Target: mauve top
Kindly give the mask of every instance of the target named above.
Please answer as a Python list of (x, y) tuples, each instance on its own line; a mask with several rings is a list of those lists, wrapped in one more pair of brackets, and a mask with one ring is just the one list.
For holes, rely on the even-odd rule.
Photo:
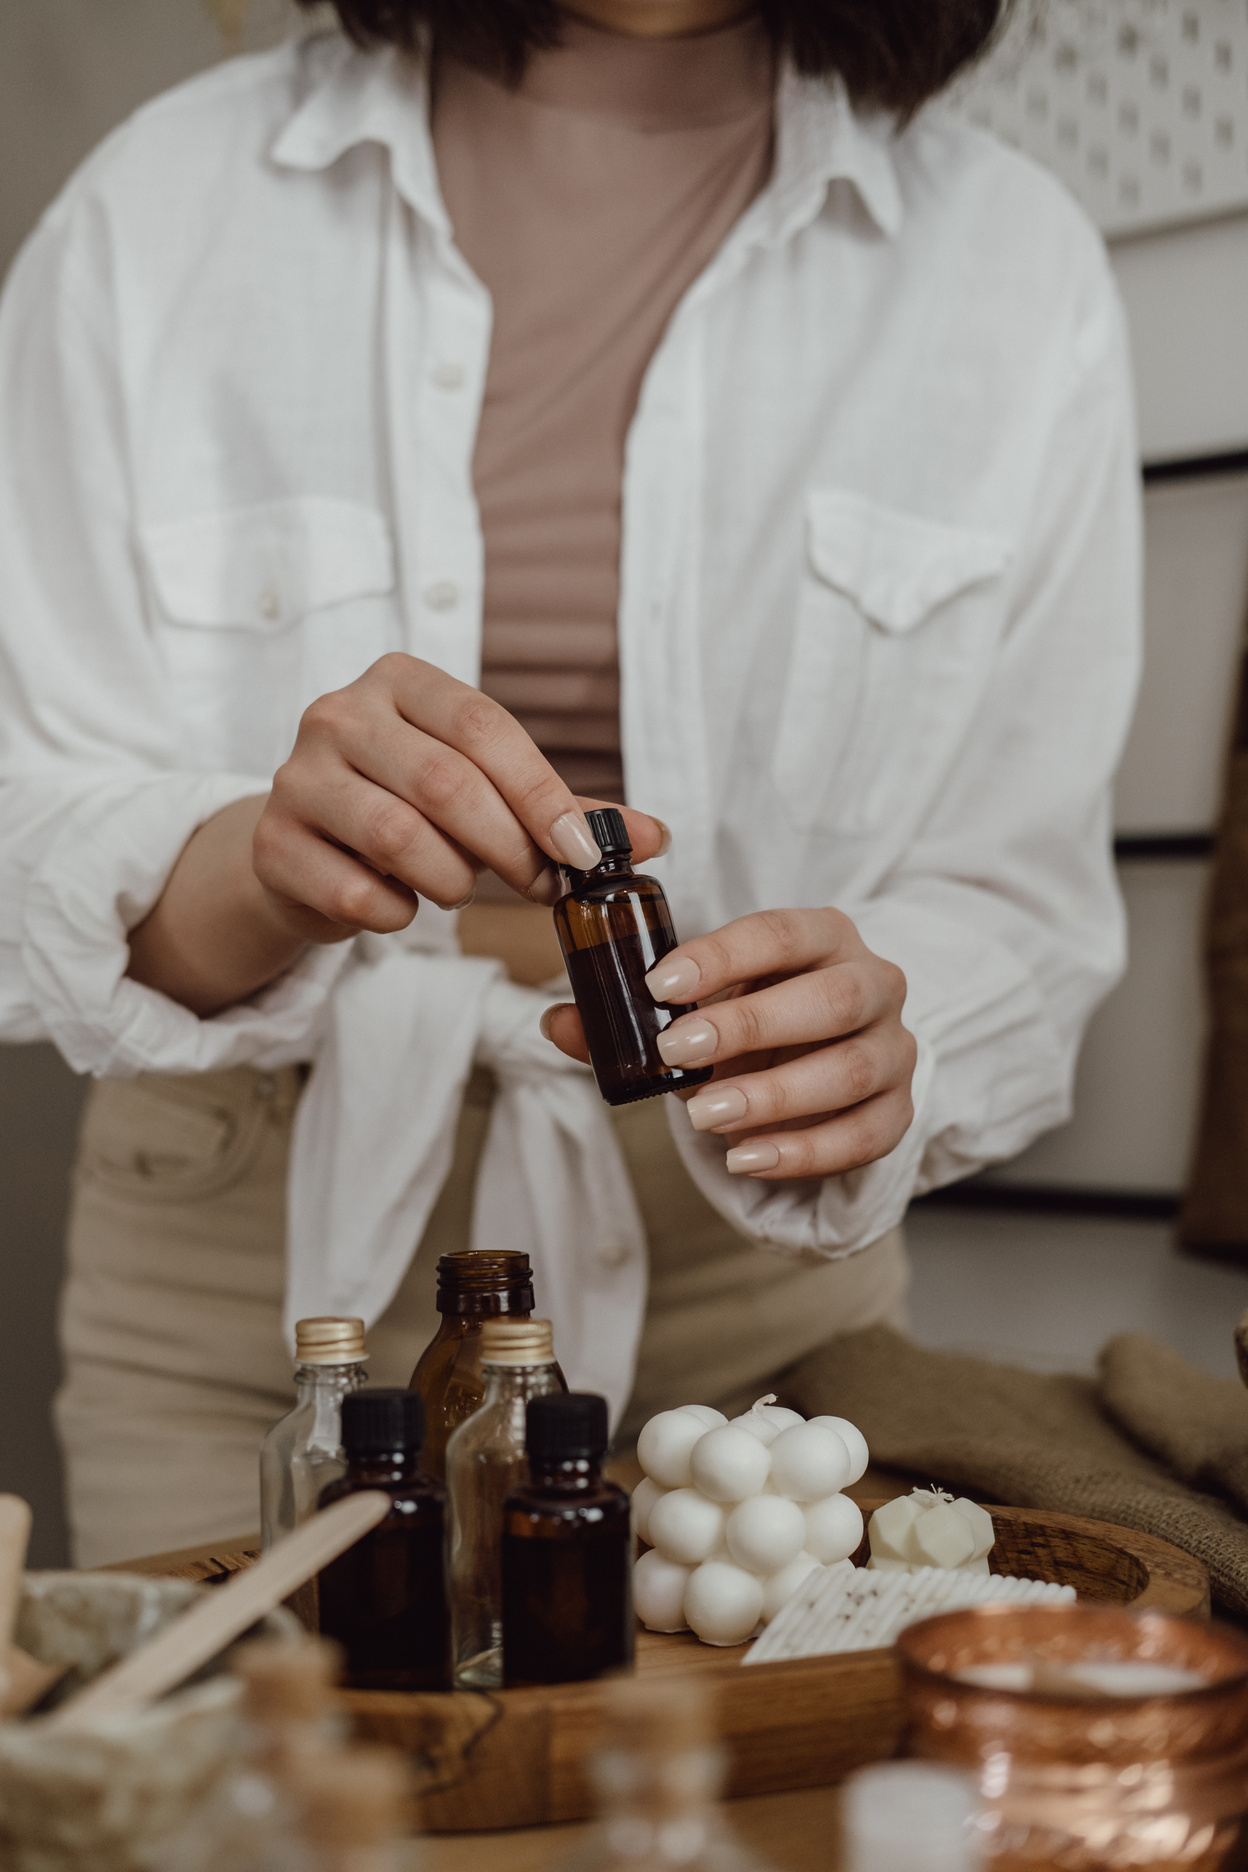
[(772, 153), (773, 65), (764, 29), (754, 18), (705, 34), (674, 39), (633, 39), (569, 17), (560, 46), (534, 54), (515, 88), (445, 56), (437, 63), (432, 129), (441, 184), (459, 248), (493, 297), (494, 328), (473, 470), (486, 548), (481, 687), (518, 718), (576, 793), (623, 800), (616, 628), (625, 440), (646, 368), (676, 304), (769, 177)]

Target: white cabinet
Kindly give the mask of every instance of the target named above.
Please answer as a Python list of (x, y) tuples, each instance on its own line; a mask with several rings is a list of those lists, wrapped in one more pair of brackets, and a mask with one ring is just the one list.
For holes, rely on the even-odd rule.
[(1094, 1017), (1081, 1053), (1076, 1082), (1074, 1120), (1044, 1137), (1010, 1164), (988, 1172), (987, 1179), (999, 1183), (1170, 1194), (1183, 1187), (1197, 1118), (1205, 1022), (1201, 965), (1201, 934), (1209, 870), (1207, 862), (1123, 862), (1120, 871), (1131, 931), (1131, 955), (1125, 976)]
[(1145, 496), (1145, 667), (1139, 700), (1116, 788), (1116, 828), (1129, 835), (1209, 832), (1217, 820), (1225, 746), (1236, 697), (1240, 653), (1248, 607), (1248, 476), (1244, 475), (1157, 484)]

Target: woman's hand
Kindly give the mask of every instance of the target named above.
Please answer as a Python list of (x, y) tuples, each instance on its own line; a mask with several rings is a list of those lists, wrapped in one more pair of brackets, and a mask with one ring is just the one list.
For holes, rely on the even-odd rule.
[[(725, 1166), (732, 1172), (769, 1180), (830, 1176), (863, 1166), (891, 1152), (914, 1117), (910, 1090), (916, 1055), (916, 1041), (901, 1021), (907, 984), (900, 968), (868, 951), (852, 922), (836, 909), (777, 910), (749, 915), (671, 951), (646, 979), (656, 1001), (678, 1004), (698, 1000), (699, 1010), (679, 1017), (659, 1038), (659, 1052), (669, 1066), (715, 1066), (715, 1080), (685, 1097), (694, 1128), (732, 1139)], [(563, 1003), (545, 1016), (545, 1031), (564, 1052), (589, 1059), (576, 1008)]]
[[(579, 802), (512, 716), (484, 694), (413, 657), (398, 653), (383, 657), (353, 683), (314, 702), (301, 719), (294, 751), (277, 773), (269, 796), (236, 801), (197, 830), (179, 857), (156, 906), (130, 934), (130, 976), (205, 1016), (257, 992), (285, 970), (307, 943), (334, 943), (364, 930), (387, 934), (406, 927), (416, 915), (419, 894), (448, 909), (470, 900), (480, 870), (491, 868), (518, 892), (543, 905), (559, 896), (556, 864), (591, 867), (600, 857)], [(625, 812), (634, 848), (642, 860), (663, 850), (667, 829), (644, 814)]]
[[(480, 870), (491, 869), (520, 894), (549, 907), (562, 891), (555, 865), (588, 868), (601, 857), (579, 803), (514, 717), (482, 692), (411, 656), (395, 652), (382, 658), (353, 683), (314, 702), (301, 719), (294, 751), (276, 775), (252, 842), (256, 876), (309, 941), (333, 942), (363, 930), (386, 934), (406, 927), (416, 914), (418, 893), (446, 909), (469, 902)], [(654, 856), (666, 835), (659, 822), (637, 813), (625, 813), (638, 856)]]

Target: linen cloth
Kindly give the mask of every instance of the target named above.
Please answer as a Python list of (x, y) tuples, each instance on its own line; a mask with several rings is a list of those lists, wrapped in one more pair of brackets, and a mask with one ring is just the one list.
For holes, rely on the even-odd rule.
[[(1018, 1149), (1067, 1115), (1078, 1035), (1122, 964), (1122, 923), (1110, 858), (1110, 785), (1135, 689), (1138, 629), (1138, 487), (1123, 326), (1099, 239), (1057, 183), (1024, 159), (931, 108), (905, 127), (851, 111), (843, 90), (787, 73), (779, 80), (773, 176), (680, 303), (647, 370), (626, 450), (621, 553), (621, 721), (628, 796), (672, 826), (674, 854), (657, 865), (686, 936), (768, 905), (837, 903), (908, 978), (905, 1018), (918, 1038), (914, 1124), (888, 1158), (841, 1178), (761, 1184), (726, 1173), (723, 1142), (670, 1115), (685, 1164), (709, 1201), (745, 1236), (783, 1253), (851, 1254), (890, 1230), (913, 1195)], [(467, 1055), (494, 1049), (492, 997), (455, 954), (454, 918), (426, 906), (393, 953), (383, 1021), (375, 947), (314, 949), (254, 1000), (204, 1021), (126, 978), (126, 933), (154, 903), (189, 833), (229, 800), (266, 789), (307, 704), (396, 648), (478, 681), (483, 556), (470, 472), (490, 338), (490, 297), (458, 253), (436, 178), (422, 65), (329, 36), (223, 67), (140, 111), (78, 173), (17, 261), (0, 308), (0, 773), (0, 1036), (53, 1039), (78, 1071), (187, 1074), (313, 1060), (306, 1124), (374, 1127), (368, 1167), (295, 1144), (291, 1290), (322, 1311), (349, 1215), (353, 1271), (332, 1304), (372, 1315), (434, 1202)], [(549, 1097), (526, 1066), (505, 1093), (512, 1113), (481, 1167), (484, 1211), (499, 1215), (509, 1139), (542, 1131), (544, 1162), (573, 1150), (578, 1167), (534, 1191), (543, 1233), (571, 1237), (556, 1208), (573, 1186), (603, 1191), (602, 1241), (617, 1221), (615, 1163), (600, 1174), (591, 1103), (551, 1050)], [(343, 1080), (339, 999), (357, 995), (374, 1013), (369, 1073)], [(594, 1268), (596, 1322), (636, 1314), (639, 1270)], [(401, 1050), (444, 1022), (455, 1038), (407, 1071)], [(593, 1330), (572, 1368), (628, 1363)]]
[(917, 1475), (926, 1484), (975, 1489), (990, 1500), (1087, 1516), (1153, 1534), (1187, 1551), (1207, 1568), (1215, 1605), (1248, 1616), (1248, 1535), (1244, 1453), (1248, 1445), (1248, 1395), (1238, 1384), (1200, 1373), (1163, 1344), (1141, 1334), (1119, 1335), (1102, 1350), (1097, 1378), (1044, 1374), (920, 1347), (886, 1324), (846, 1337), (800, 1361), (779, 1380), (784, 1399), (809, 1414), (824, 1412), (847, 1416), (863, 1430), (875, 1462)]

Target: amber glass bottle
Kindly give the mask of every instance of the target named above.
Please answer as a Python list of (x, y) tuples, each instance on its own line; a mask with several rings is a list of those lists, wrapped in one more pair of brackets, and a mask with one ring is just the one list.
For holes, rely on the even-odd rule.
[(591, 871), (567, 870), (570, 888), (554, 909), (555, 924), (601, 1095), (613, 1106), (698, 1086), (712, 1077), (711, 1067), (683, 1068), (665, 1066), (656, 1048), (659, 1034), (690, 1007), (655, 1003), (643, 978), (678, 942), (663, 887), (655, 878), (634, 874), (630, 861), (631, 847), (622, 815), (614, 809), (597, 809), (586, 815), (603, 856)]
[(449, 1689), (451, 1685), (451, 1633), (445, 1569), (446, 1493), (439, 1483), (422, 1471), (420, 1457), (425, 1417), (421, 1398), (407, 1389), (362, 1389), (342, 1401), (342, 1438), (347, 1461), (347, 1473), (322, 1491), (320, 1508), (360, 1490), (379, 1489), (389, 1493), (394, 1505), (388, 1516), (319, 1574), (320, 1632), (341, 1644), (345, 1652), (344, 1681), (352, 1688), (400, 1691)]
[(634, 1622), (631, 1593), (631, 1504), (626, 1491), (601, 1477), (602, 1462), (609, 1442), (606, 1400), (589, 1393), (555, 1394), (530, 1399), (525, 1412), (530, 1481), (513, 1490), (503, 1503), (502, 1564), (503, 1681), (507, 1685), (570, 1682), (629, 1667), (634, 1653)]
[(486, 1390), (481, 1374), (480, 1332), (484, 1319), (503, 1316), (527, 1320), (535, 1306), (529, 1255), (513, 1251), (459, 1251), (441, 1256), (437, 1269), (437, 1309), (442, 1317), (438, 1331), (422, 1354), (408, 1383), (424, 1399), (426, 1432), (423, 1466), (426, 1472), (444, 1482), (446, 1445), (453, 1430), (480, 1407)]

